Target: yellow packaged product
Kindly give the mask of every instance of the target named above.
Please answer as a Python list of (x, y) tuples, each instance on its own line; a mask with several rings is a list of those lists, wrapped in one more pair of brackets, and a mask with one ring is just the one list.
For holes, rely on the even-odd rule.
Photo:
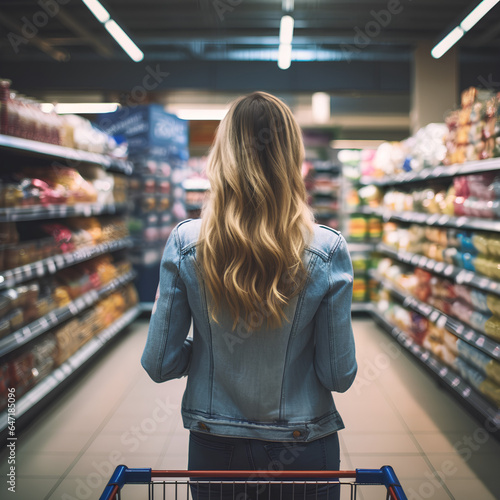
[(500, 297), (492, 294), (488, 294), (487, 297), (486, 303), (488, 308), (491, 312), (493, 314), (499, 317), (500, 317)]
[(485, 333), (492, 338), (498, 341), (500, 341), (500, 320), (497, 316), (493, 316), (487, 320), (485, 324)]
[(493, 402), (496, 406), (500, 408), (500, 386), (490, 379), (486, 379), (480, 384), (479, 388), (480, 392)]
[(489, 251), (488, 250), (488, 239), (484, 234), (478, 233), (474, 233), (472, 237), (472, 242), (474, 246), (478, 251), (479, 253), (484, 255), (488, 255)]

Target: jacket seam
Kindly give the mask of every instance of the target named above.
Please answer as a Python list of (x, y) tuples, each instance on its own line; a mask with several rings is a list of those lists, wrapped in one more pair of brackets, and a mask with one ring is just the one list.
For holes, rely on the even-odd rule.
[[(170, 333), (170, 323), (172, 316), (172, 310), (174, 298), (173, 292), (169, 298), (170, 302), (166, 308), (164, 322), (167, 326), (166, 330), (167, 330), (164, 341), (162, 347), (159, 352), (157, 363), (157, 369), (160, 374), (160, 378), (163, 378), (162, 367), (162, 361), (165, 356), (165, 351), (167, 346)], [(180, 271), (178, 263), (176, 264), (176, 270), (177, 270), (175, 278), (173, 285), (173, 289), (175, 290), (180, 275)], [(177, 232), (174, 228), (174, 239), (179, 249), (179, 262), (180, 264), (180, 247), (178, 244), (179, 242)], [(167, 323), (167, 318), (170, 318), (168, 322)]]
[(224, 415), (210, 412), (209, 414), (205, 413), (205, 412), (183, 408), (182, 413), (195, 417), (201, 417), (213, 421), (218, 417), (224, 420), (217, 422), (223, 424), (226, 422), (237, 424), (267, 427), (275, 427), (288, 428), (292, 429), (297, 426), (303, 425), (305, 426), (315, 424), (332, 417), (340, 416), (338, 410), (333, 410), (318, 417), (303, 421), (295, 422), (291, 423), (278, 421), (279, 422), (261, 422), (249, 420), (237, 419)]
[(335, 245), (333, 245), (328, 257), (328, 261), (332, 261), (330, 260), (332, 259), (334, 254), (342, 243), (343, 239), (340, 234), (335, 243)]
[(284, 394), (285, 379), (285, 375), (287, 368), (287, 362), (290, 350), (294, 337), (294, 333), (300, 320), (305, 295), (305, 291), (310, 280), (310, 275), (315, 265), (316, 261), (315, 259), (310, 261), (307, 270), (307, 278), (300, 293), (296, 308), (287, 346), (285, 356), (283, 373), (281, 385), (280, 398), (280, 404), (279, 419), (282, 420), (284, 414), (286, 414), (286, 402)]

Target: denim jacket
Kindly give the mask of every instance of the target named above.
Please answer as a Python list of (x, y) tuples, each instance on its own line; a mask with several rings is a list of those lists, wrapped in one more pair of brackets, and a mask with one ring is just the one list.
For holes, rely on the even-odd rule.
[[(217, 317), (218, 322), (213, 321), (208, 311), (210, 300), (197, 272), (196, 249), (201, 220), (188, 220), (180, 223), (173, 231), (166, 245), (161, 263), (159, 287), (151, 319), (146, 345), (142, 357), (142, 365), (153, 380), (158, 383), (188, 375), (187, 384), (182, 403), (183, 424), (187, 429), (219, 435), (276, 441), (311, 441), (341, 429), (344, 425), (334, 403), (331, 391), (344, 392), (351, 386), (356, 374), (355, 348), (351, 324), (351, 303), (353, 278), (352, 265), (345, 240), (338, 231), (315, 224), (313, 241), (305, 249), (304, 263), (308, 272), (308, 282), (285, 308), (286, 318), (280, 329), (261, 328), (250, 332), (247, 324), (241, 319), (233, 332), (233, 319), (222, 311)], [(192, 322), (193, 338), (187, 338)], [(265, 318), (265, 306), (261, 311)]]

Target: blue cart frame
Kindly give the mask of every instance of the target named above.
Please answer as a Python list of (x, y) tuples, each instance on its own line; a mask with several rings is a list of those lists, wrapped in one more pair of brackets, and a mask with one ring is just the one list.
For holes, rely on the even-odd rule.
[[(200, 471), (178, 470), (153, 470), (149, 468), (129, 468), (124, 465), (120, 465), (115, 470), (99, 500), (115, 500), (120, 499), (120, 492), (125, 484), (139, 484), (150, 485), (149, 494), (150, 499), (154, 484), (170, 484), (175, 485), (175, 498), (177, 498), (177, 485), (207, 484), (213, 481), (217, 484), (241, 484), (242, 478), (247, 478), (252, 481), (242, 483), (256, 485), (255, 481), (259, 477), (259, 483), (278, 484), (318, 484), (343, 485), (347, 484), (351, 486), (351, 498), (356, 499), (357, 486), (374, 485), (384, 485), (387, 491), (386, 499), (397, 500), (408, 500), (394, 471), (391, 466), (384, 466), (379, 469), (358, 469), (351, 471)], [(355, 481), (344, 483), (338, 481), (342, 479), (350, 479)], [(163, 489), (165, 500), (165, 485)], [(199, 480), (192, 480), (199, 477)]]

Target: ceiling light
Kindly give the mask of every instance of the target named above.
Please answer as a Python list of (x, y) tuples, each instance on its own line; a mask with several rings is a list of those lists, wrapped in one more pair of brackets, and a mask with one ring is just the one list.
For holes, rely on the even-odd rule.
[(279, 48), (278, 59), (278, 67), (283, 70), (285, 70), (289, 68), (291, 64), (291, 62), (292, 46), (289, 44), (280, 44)]
[(105, 28), (128, 55), (130, 56), (133, 61), (138, 62), (144, 58), (144, 54), (123, 30), (114, 20), (108, 20), (105, 24)]
[(49, 113), (53, 111), (59, 114), (93, 114), (108, 113), (116, 111), (119, 107), (119, 103), (59, 103), (55, 104), (49, 103), (42, 103), (41, 106), (42, 111)]
[(177, 115), (178, 118), (186, 120), (222, 120), (226, 115), (228, 111), (228, 108), (210, 109), (169, 109), (169, 111)]
[(294, 24), (294, 20), (292, 16), (286, 15), (281, 18), (280, 27), (279, 40), (280, 44), (290, 44), (292, 43)]
[(469, 31), (473, 26), (489, 12), (500, 0), (483, 0), (467, 17), (460, 23), (460, 27), (465, 31)]
[(110, 15), (106, 9), (102, 5), (98, 0), (81, 0), (89, 9), (96, 18), (102, 23), (104, 23), (110, 19)]
[(431, 54), (435, 59), (439, 59), (441, 57), (454, 45), (462, 38), (465, 33), (461, 27), (457, 26), (447, 35), (431, 50)]
[(329, 94), (322, 92), (317, 92), (312, 95), (312, 110), (313, 118), (316, 123), (328, 123), (330, 119), (330, 98)]

